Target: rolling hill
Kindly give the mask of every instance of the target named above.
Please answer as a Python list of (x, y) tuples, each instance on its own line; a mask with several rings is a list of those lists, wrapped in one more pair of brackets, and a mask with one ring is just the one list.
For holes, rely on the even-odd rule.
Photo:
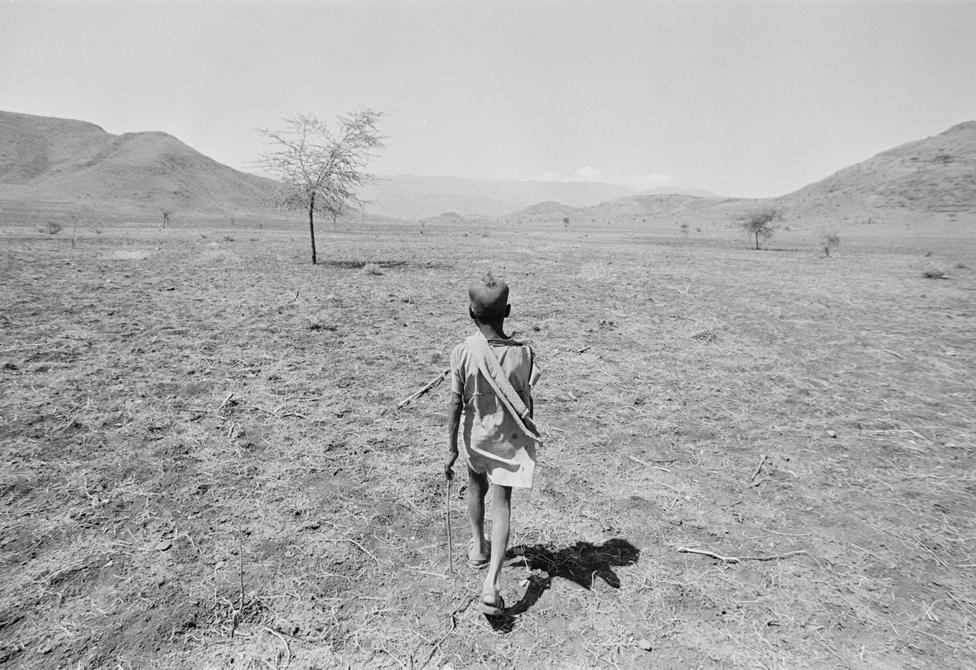
[(876, 211), (897, 208), (920, 212), (948, 214), (976, 212), (976, 120), (953, 126), (939, 135), (906, 143), (878, 154), (864, 161), (840, 170), (824, 179), (777, 199), (777, 203), (794, 215), (842, 213), (852, 216), (867, 216)]
[(54, 202), (119, 203), (137, 207), (199, 212), (265, 211), (276, 182), (234, 170), (198, 152), (170, 135), (160, 132), (145, 132), (114, 135), (91, 123), (5, 112), (0, 113), (0, 195), (6, 200), (21, 198)]

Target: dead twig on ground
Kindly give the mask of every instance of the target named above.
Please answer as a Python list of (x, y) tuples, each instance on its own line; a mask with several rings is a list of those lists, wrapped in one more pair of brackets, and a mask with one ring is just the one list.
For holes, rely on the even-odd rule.
[(218, 410), (222, 409), (229, 403), (233, 396), (233, 392), (230, 392), (225, 398), (218, 408)]
[(402, 401), (397, 405), (396, 409), (400, 409), (414, 400), (420, 397), (438, 384), (443, 378), (449, 374), (451, 368), (446, 368), (423, 387)]
[(806, 550), (798, 550), (782, 554), (763, 556), (743, 556), (739, 557), (731, 556), (726, 556), (710, 551), (706, 550), (682, 547), (677, 548), (678, 553), (689, 553), (702, 555), (714, 558), (723, 562), (735, 564), (744, 561), (752, 560), (757, 561), (769, 561), (786, 559), (794, 556), (807, 554)]
[(286, 656), (283, 668), (284, 667), (288, 667), (290, 663), (291, 659), (291, 653), (289, 644), (287, 640), (277, 631), (270, 627), (266, 626), (265, 627), (266, 630), (274, 635), (285, 645)]
[(456, 617), (467, 608), (474, 599), (474, 596), (466, 596), (462, 603), (455, 608), (449, 616), (450, 620), (450, 624), (444, 634), (435, 642), (424, 660), (419, 666), (420, 670), (426, 667), (443, 642), (456, 629), (457, 623)]
[[(668, 469), (660, 466), (654, 465), (635, 456), (631, 455), (630, 454), (629, 458), (635, 462), (650, 468), (670, 473), (671, 471)], [(671, 462), (675, 459), (664, 461), (657, 461), (660, 462)]]
[(375, 561), (379, 565), (382, 567), (382, 564), (378, 558), (357, 541), (350, 538), (322, 538), (323, 541), (332, 542), (347, 542), (355, 546)]
[(321, 395), (319, 396), (311, 397), (295, 398), (296, 402), (313, 402), (324, 399), (329, 396), (325, 395)]
[(763, 466), (767, 459), (767, 454), (762, 454), (760, 458), (757, 466), (749, 481), (751, 482), (756, 480), (759, 475), (761, 471)]
[(244, 610), (245, 598), (244, 571), (243, 546), (243, 531), (240, 517), (238, 520), (238, 536), (239, 576), (240, 586), (238, 607), (236, 609), (231, 604), (232, 612), (231, 630), (230, 637), (233, 638), (236, 632), (237, 627)]

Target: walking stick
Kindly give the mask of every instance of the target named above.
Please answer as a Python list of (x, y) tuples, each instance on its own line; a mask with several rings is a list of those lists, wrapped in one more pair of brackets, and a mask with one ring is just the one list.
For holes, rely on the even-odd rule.
[(450, 511), (451, 489), (451, 479), (447, 479), (447, 488), (445, 500), (445, 512), (447, 539), (448, 555), (448, 561), (447, 572), (449, 575), (453, 573), (453, 549), (451, 523)]

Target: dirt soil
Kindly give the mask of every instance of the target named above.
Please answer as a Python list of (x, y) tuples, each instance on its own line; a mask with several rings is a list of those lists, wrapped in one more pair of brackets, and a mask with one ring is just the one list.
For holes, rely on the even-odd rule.
[[(709, 229), (691, 235), (607, 227), (556, 231), (374, 226), (322, 232), (319, 266), (311, 266), (302, 227), (226, 230), (113, 226), (69, 238), (11, 224), (0, 231), (0, 665), (13, 668), (424, 668), (731, 668), (976, 668), (976, 462), (973, 420), (976, 394), (976, 226), (958, 223), (921, 235), (892, 227), (841, 233), (842, 247), (825, 259), (810, 237), (778, 238), (784, 250), (751, 251), (746, 237)], [(462, 476), (445, 501), (445, 384), (397, 411), (396, 405), (447, 367), (450, 349), (470, 332), (464, 286), (489, 267), (512, 283), (512, 332), (534, 345), (544, 376), (535, 392), (537, 417), (546, 437), (534, 490), (514, 494), (513, 536), (502, 589), (510, 615), (488, 620), (473, 607), (482, 576), (463, 561), (467, 537)], [(446, 574), (445, 502), (453, 524), (453, 573)]]

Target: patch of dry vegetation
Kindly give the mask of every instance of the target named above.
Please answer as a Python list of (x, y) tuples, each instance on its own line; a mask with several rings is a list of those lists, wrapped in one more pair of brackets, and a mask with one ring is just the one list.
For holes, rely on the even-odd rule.
[[(601, 227), (554, 234), (439, 230), (429, 236), (378, 227), (329, 234), (320, 266), (306, 264), (302, 235), (295, 231), (108, 228), (78, 239), (76, 249), (35, 229), (7, 228), (1, 257), (0, 441), (5, 467), (0, 474), (0, 663), (14, 667), (442, 667), (825, 667), (969, 667), (976, 663), (975, 490), (971, 410), (976, 401), (975, 273), (961, 269), (953, 282), (927, 282), (900, 244), (854, 239), (828, 264), (809, 251), (756, 255), (739, 242), (699, 239), (692, 245)], [(446, 367), (449, 351), (470, 329), (463, 286), (489, 265), (513, 284), (513, 330), (534, 344), (545, 374), (537, 393), (537, 416), (548, 437), (535, 490), (515, 495), (511, 559), (503, 592), (514, 616), (493, 625), (470, 606), (482, 577), (461, 566), (445, 577), (443, 450), (445, 384), (397, 411), (396, 405)], [(455, 558), (467, 541), (462, 490), (453, 490)], [(972, 268), (976, 258), (955, 256), (945, 260)], [(682, 548), (742, 559), (729, 563)]]

